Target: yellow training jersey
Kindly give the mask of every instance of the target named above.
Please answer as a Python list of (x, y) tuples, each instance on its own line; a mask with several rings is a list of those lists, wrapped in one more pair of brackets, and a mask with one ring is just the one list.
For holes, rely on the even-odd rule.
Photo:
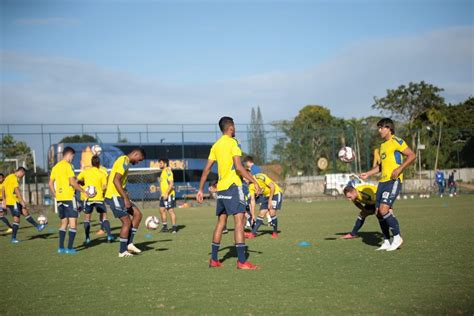
[[(81, 172), (78, 176), (78, 180), (83, 180), (84, 184), (83, 188), (90, 186), (94, 186), (96, 190), (97, 194), (92, 198), (88, 198), (88, 201), (104, 201), (104, 190), (107, 185), (107, 177), (101, 169), (95, 167), (91, 167)], [(81, 199), (84, 200), (86, 199), (86, 196), (81, 192)]]
[[(275, 195), (282, 192), (281, 188), (280, 188), (276, 182), (275, 182), (265, 174), (261, 173), (259, 173), (254, 176), (262, 190), (262, 195), (266, 197), (269, 197), (271, 192), (270, 185), (270, 183), (273, 183), (275, 187), (274, 195)], [(251, 195), (255, 195), (255, 187), (253, 183), (252, 182), (249, 186), (249, 190)]]
[(227, 135), (224, 135), (212, 146), (208, 160), (217, 161), (218, 167), (218, 179), (217, 190), (220, 191), (228, 189), (232, 185), (242, 186), (241, 178), (237, 175), (235, 167), (233, 163), (233, 156), (241, 156), (242, 154), (239, 143), (236, 139), (231, 137)]
[(7, 176), (4, 181), (3, 184), (5, 191), (5, 197), (6, 205), (14, 205), (19, 202), (19, 199), (16, 194), (15, 191), (16, 188), (19, 188), (19, 182), (17, 177), (14, 173)]
[(122, 175), (122, 188), (125, 188), (126, 184), (129, 167), (129, 160), (128, 156), (124, 155), (118, 158), (114, 163), (112, 168), (108, 179), (106, 193), (105, 198), (111, 198), (115, 196), (120, 196), (120, 195), (116, 188), (114, 184), (114, 178), (117, 173)]
[[(173, 173), (170, 167), (166, 167), (166, 168), (162, 170), (160, 177), (160, 184), (161, 194), (163, 195), (168, 191), (170, 183), (172, 180), (174, 183)], [(174, 189), (172, 189), (169, 194), (169, 196), (173, 196), (176, 194), (175, 193)]]
[(3, 201), (3, 197), (4, 199), (3, 194), (4, 182), (0, 183), (0, 201)]
[(364, 206), (371, 205), (375, 205), (376, 199), (376, 195), (377, 187), (373, 185), (369, 184), (364, 184), (354, 187), (357, 191), (358, 195), (355, 201), (360, 203), (364, 205)]
[(51, 172), (50, 179), (55, 182), (55, 193), (57, 201), (69, 201), (73, 200), (74, 196), (75, 190), (70, 184), (70, 178), (76, 176), (73, 170), (73, 166), (65, 160), (62, 160), (53, 167)]
[[(381, 175), (380, 182), (386, 182), (391, 180), (391, 176), (392, 172), (402, 164), (403, 160), (403, 156), (402, 151), (408, 147), (405, 141), (393, 135), (392, 138), (388, 140), (381, 144), (380, 148), (381, 168)], [(398, 178), (403, 182), (403, 174), (401, 173)]]

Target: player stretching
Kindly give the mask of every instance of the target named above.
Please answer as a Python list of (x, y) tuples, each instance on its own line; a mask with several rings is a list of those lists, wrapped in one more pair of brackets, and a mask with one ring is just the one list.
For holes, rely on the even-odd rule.
[[(281, 188), (270, 178), (266, 174), (260, 173), (254, 176), (258, 183), (262, 189), (262, 195), (258, 198), (258, 202), (260, 205), (260, 210), (256, 220), (256, 222), (251, 232), (244, 234), (247, 239), (255, 238), (259, 228), (263, 224), (264, 216), (268, 213), (270, 213), (273, 229), (272, 238), (278, 238), (278, 219), (276, 215), (276, 210), (281, 210), (282, 201), (283, 197)], [(251, 209), (255, 209), (255, 192), (254, 185), (250, 184), (249, 188), (251, 199)]]
[(103, 226), (107, 234), (107, 239), (109, 242), (114, 240), (114, 238), (111, 234), (110, 228), (110, 224), (106, 217), (106, 208), (104, 202), (104, 191), (107, 185), (107, 173), (100, 169), (100, 158), (94, 155), (91, 159), (91, 167), (81, 172), (78, 176), (78, 181), (83, 184), (83, 187), (94, 186), (96, 191), (96, 196), (84, 200), (84, 221), (83, 221), (85, 233), (85, 240), (84, 244), (87, 245), (90, 243), (90, 222), (93, 210), (95, 208), (100, 217), (101, 228)]
[(26, 169), (20, 166), (15, 172), (9, 175), (5, 178), (4, 185), (4, 190), (5, 202), (6, 207), (11, 213), (13, 217), (12, 233), (11, 242), (16, 243), (20, 242), (16, 238), (20, 223), (20, 217), (21, 215), (25, 216), (25, 219), (39, 231), (42, 231), (46, 225), (40, 225), (36, 223), (36, 222), (29, 213), (22, 195), (21, 194), (19, 188), (19, 182), (25, 175)]
[[(58, 253), (75, 254), (77, 250), (73, 249), (74, 240), (76, 235), (77, 221), (78, 216), (77, 203), (75, 197), (75, 190), (77, 190), (89, 197), (76, 181), (75, 174), (71, 163), (75, 154), (75, 150), (69, 146), (63, 149), (63, 159), (56, 164), (52, 169), (49, 182), (50, 191), (56, 200), (58, 211), (58, 215), (60, 219), (59, 238), (59, 244)], [(69, 237), (67, 250), (64, 246), (66, 230), (69, 225)]]
[(3, 173), (0, 173), (0, 219), (8, 228), (6, 232), (8, 233), (12, 232), (12, 226), (6, 217), (6, 204), (4, 198), (5, 194), (4, 193), (4, 183), (5, 177)]
[[(364, 224), (366, 217), (370, 216), (375, 214), (375, 210), (376, 196), (377, 187), (373, 185), (369, 184), (364, 184), (356, 187), (348, 186), (344, 188), (344, 194), (346, 198), (354, 203), (354, 204), (360, 211), (359, 215), (351, 232), (341, 237), (341, 238), (346, 239), (351, 239), (356, 237), (359, 231)], [(377, 214), (377, 218), (379, 219), (379, 223), (385, 240), (389, 240), (390, 238), (389, 226), (380, 214)]]
[(130, 257), (134, 255), (130, 252), (137, 253), (142, 252), (133, 243), (134, 237), (137, 232), (140, 222), (142, 218), (142, 214), (138, 208), (131, 202), (125, 188), (130, 164), (135, 165), (145, 159), (145, 153), (143, 149), (139, 148), (135, 148), (127, 155), (120, 156), (114, 163), (108, 179), (105, 200), (111, 209), (115, 217), (120, 219), (122, 224), (120, 234), (120, 242), (119, 257)]
[(177, 233), (176, 216), (174, 210), (176, 204), (175, 199), (174, 182), (173, 173), (169, 165), (169, 160), (164, 158), (159, 160), (159, 166), (162, 171), (160, 177), (160, 187), (161, 191), (160, 206), (160, 213), (163, 225), (161, 232), (168, 232), (167, 221), (167, 216), (166, 211), (168, 211), (171, 219), (172, 225), (172, 233)]
[[(392, 251), (398, 249), (404, 241), (400, 235), (400, 230), (398, 221), (391, 210), (393, 204), (401, 189), (401, 184), (403, 180), (403, 170), (416, 159), (416, 155), (408, 146), (405, 141), (395, 136), (395, 127), (393, 121), (389, 118), (383, 118), (377, 124), (379, 134), (384, 141), (380, 147), (381, 164), (377, 166), (369, 171), (360, 175), (363, 180), (381, 171), (381, 175), (376, 194), (376, 210), (383, 218), (391, 229), (393, 234), (392, 244), (386, 236), (383, 243), (379, 250), (383, 250)], [(404, 162), (402, 158), (402, 155), (408, 157)]]
[(223, 136), (212, 146), (208, 160), (201, 177), (199, 189), (196, 197), (198, 202), (202, 204), (203, 198), (203, 190), (205, 182), (213, 164), (217, 161), (219, 180), (217, 186), (217, 194), (216, 213), (218, 220), (213, 235), (211, 250), (211, 258), (209, 262), (209, 267), (220, 267), (221, 263), (218, 260), (218, 252), (222, 236), (222, 232), (226, 224), (227, 218), (230, 214), (234, 216), (234, 239), (238, 257), (237, 268), (242, 269), (255, 270), (259, 268), (246, 260), (244, 232), (245, 210), (245, 203), (242, 188), (242, 183), (237, 173), (238, 172), (254, 184), (258, 195), (261, 190), (257, 182), (248, 172), (243, 166), (240, 158), (242, 154), (239, 143), (235, 138), (235, 127), (233, 119), (229, 117), (222, 117), (219, 121), (219, 126)]

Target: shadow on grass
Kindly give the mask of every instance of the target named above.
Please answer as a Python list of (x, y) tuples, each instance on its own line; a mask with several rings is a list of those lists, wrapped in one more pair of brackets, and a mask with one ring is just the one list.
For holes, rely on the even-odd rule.
[[(39, 234), (31, 236), (25, 240), (45, 239), (46, 239), (50, 237), (51, 236), (55, 235), (57, 234), (51, 233), (42, 233), (44, 234)], [(58, 237), (56, 235), (56, 240)]]
[(104, 243), (110, 243), (107, 241), (107, 237), (98, 237), (100, 238), (92, 239), (91, 239), (90, 243), (86, 245), (82, 243), (82, 244), (77, 247), (76, 248), (77, 251), (80, 251), (97, 246)]
[(158, 242), (157, 240), (153, 241), (147, 241), (138, 243), (134, 243), (135, 246), (144, 252), (149, 251), (154, 249), (156, 248), (152, 247), (149, 246)]
[[(230, 246), (223, 248), (219, 249), (219, 252), (227, 250), (227, 252), (220, 260), (220, 262), (224, 262), (229, 259), (238, 257), (237, 254), (236, 247), (234, 246)], [(264, 253), (260, 251), (249, 250), (247, 245), (245, 255), (247, 260), (249, 257), (249, 253), (255, 253), (260, 254)], [(208, 254), (211, 255), (211, 253)]]
[[(371, 246), (379, 246), (381, 242), (383, 239), (383, 234), (380, 232), (371, 231), (373, 232), (360, 232), (358, 233), (358, 237), (354, 239), (356, 239), (361, 238), (364, 243)], [(329, 238), (325, 238), (325, 240), (335, 240), (342, 239), (339, 237), (327, 237)], [(346, 232), (342, 232), (340, 233), (336, 233), (336, 235), (341, 236), (345, 235), (348, 233)]]

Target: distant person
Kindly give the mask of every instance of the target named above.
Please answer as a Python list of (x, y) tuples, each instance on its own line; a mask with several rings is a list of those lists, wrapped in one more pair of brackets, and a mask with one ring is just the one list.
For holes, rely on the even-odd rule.
[[(75, 154), (75, 150), (69, 146), (63, 149), (63, 159), (56, 164), (52, 169), (49, 182), (50, 191), (56, 200), (58, 211), (58, 215), (60, 219), (59, 238), (59, 244), (58, 253), (74, 254), (77, 252), (73, 247), (74, 241), (77, 231), (77, 222), (78, 214), (77, 205), (75, 197), (75, 189), (83, 193), (88, 197), (91, 197), (78, 183), (71, 163)], [(69, 226), (69, 237), (67, 249), (64, 247), (66, 232)]]
[(12, 226), (5, 215), (6, 215), (7, 211), (5, 202), (4, 197), (5, 196), (4, 189), (4, 183), (5, 177), (3, 173), (0, 173), (0, 219), (8, 228), (6, 232), (8, 233), (12, 232)]
[(165, 158), (161, 158), (159, 161), (159, 166), (162, 171), (160, 177), (160, 187), (161, 191), (160, 204), (160, 213), (163, 225), (161, 231), (164, 232), (168, 232), (167, 221), (167, 211), (170, 217), (172, 225), (172, 233), (177, 233), (177, 227), (176, 216), (174, 210), (176, 206), (174, 183), (173, 171), (169, 166), (169, 160)]
[(457, 187), (455, 179), (456, 170), (454, 170), (449, 174), (448, 181), (448, 185), (449, 193), (450, 197), (457, 195)]
[(247, 169), (249, 169), (252, 175), (255, 175), (262, 172), (261, 168), (257, 165), (254, 162), (254, 160), (252, 156), (246, 156), (243, 161)]
[(444, 172), (440, 171), (442, 170), (437, 169), (435, 175), (435, 181), (438, 187), (438, 193), (440, 197), (443, 197), (444, 192), (445, 188), (445, 177)]
[[(393, 234), (393, 239), (391, 243), (389, 239), (385, 239), (379, 250), (393, 251), (399, 248), (403, 242), (400, 232), (399, 223), (392, 210), (392, 206), (400, 192), (403, 179), (403, 170), (416, 159), (416, 155), (408, 146), (405, 141), (395, 136), (395, 126), (393, 121), (389, 118), (383, 118), (377, 124), (379, 135), (384, 141), (380, 147), (381, 164), (367, 172), (361, 174), (360, 178), (364, 180), (373, 175), (381, 172), (381, 176), (379, 182), (376, 194), (376, 209), (390, 227)], [(402, 156), (408, 157), (404, 162)]]

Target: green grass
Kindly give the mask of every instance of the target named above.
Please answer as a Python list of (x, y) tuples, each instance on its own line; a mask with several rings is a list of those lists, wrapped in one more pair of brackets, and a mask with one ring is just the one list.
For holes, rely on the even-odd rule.
[[(0, 234), (1, 297), (0, 314), (103, 314), (110, 313), (159, 314), (213, 314), (217, 315), (306, 314), (474, 314), (474, 242), (474, 196), (462, 196), (457, 198), (397, 201), (395, 207), (405, 241), (403, 249), (391, 253), (374, 251), (380, 238), (378, 223), (374, 217), (369, 217), (361, 231), (362, 238), (341, 241), (338, 237), (352, 228), (357, 212), (348, 201), (327, 201), (308, 203), (287, 202), (278, 216), (282, 232), (279, 239), (273, 240), (268, 233), (248, 241), (251, 262), (262, 265), (260, 271), (237, 271), (232, 234), (224, 235), (219, 258), (226, 258), (221, 269), (208, 269), (207, 264), (209, 256), (211, 235), (215, 220), (213, 207), (177, 209), (180, 224), (186, 226), (176, 235), (152, 232), (153, 239), (144, 238), (150, 232), (141, 227), (135, 243), (146, 251), (135, 258), (118, 259), (118, 243), (99, 242), (73, 256), (56, 254), (58, 238), (57, 227), (58, 221), (54, 214), (47, 213), (50, 223), (45, 232), (39, 233), (23, 220), (18, 237), (22, 242), (17, 245), (10, 244), (8, 235)], [(80, 226), (75, 246), (80, 246), (84, 238), (82, 226)], [(118, 233), (119, 221), (115, 219), (111, 221), (114, 233)], [(298, 247), (300, 241), (310, 242), (310, 247)], [(145, 216), (158, 212), (151, 210), (145, 210)], [(95, 221), (92, 232), (99, 228)]]

